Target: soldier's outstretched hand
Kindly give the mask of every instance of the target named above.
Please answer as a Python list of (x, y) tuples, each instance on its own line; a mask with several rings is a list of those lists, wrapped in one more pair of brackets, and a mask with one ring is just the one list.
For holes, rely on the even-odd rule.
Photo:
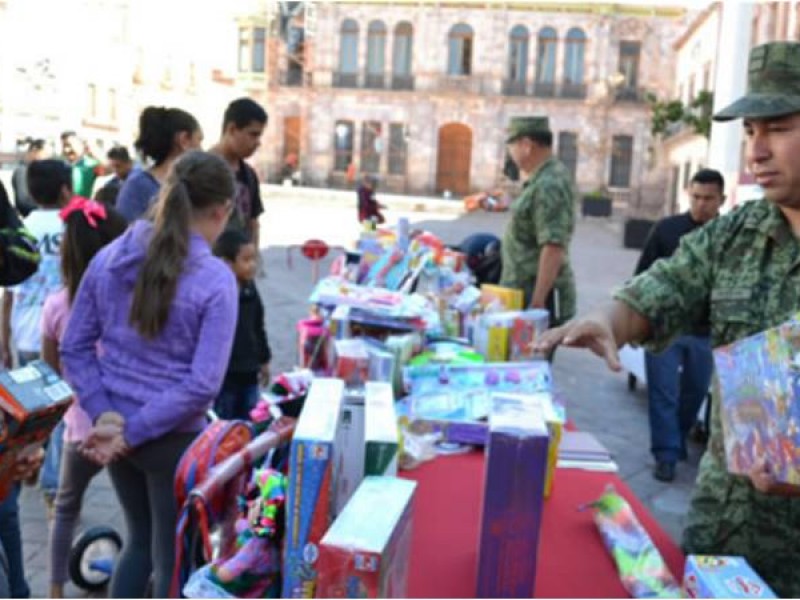
[(601, 313), (575, 319), (559, 327), (548, 330), (533, 344), (533, 350), (537, 352), (546, 353), (556, 346), (561, 345), (571, 347), (586, 348), (605, 360), (609, 368), (614, 371), (620, 371), (621, 367), (617, 349), (617, 345), (609, 319)]

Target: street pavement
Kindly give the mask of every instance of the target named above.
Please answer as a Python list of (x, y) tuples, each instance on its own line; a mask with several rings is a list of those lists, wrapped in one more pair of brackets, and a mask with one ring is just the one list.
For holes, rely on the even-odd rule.
[[(568, 415), (580, 429), (594, 433), (613, 453), (622, 477), (671, 536), (679, 542), (701, 449), (692, 445), (688, 462), (680, 463), (676, 481), (668, 485), (655, 481), (651, 474), (653, 461), (650, 455), (646, 394), (641, 385), (634, 392), (628, 389), (626, 374), (610, 372), (603, 362), (587, 351), (561, 348), (555, 356), (554, 379), (568, 400)], [(308, 314), (307, 297), (312, 287), (312, 264), (299, 253), (298, 246), (307, 239), (318, 238), (335, 247), (350, 247), (358, 234), (354, 194), (319, 190), (298, 190), (265, 185), (265, 212), (262, 216), (261, 244), (266, 274), (258, 280), (267, 313), (267, 327), (274, 358), (271, 372), (277, 373), (295, 366), (297, 353), (295, 322)], [(607, 301), (611, 290), (631, 275), (639, 253), (623, 248), (620, 220), (579, 218), (571, 250), (579, 293), (579, 311), (584, 312)], [(455, 201), (380, 196), (388, 205), (388, 225), (404, 216), (410, 219), (414, 228), (423, 228), (440, 236), (446, 243), (457, 243), (472, 232), (483, 231), (502, 234), (508, 215), (483, 213), (463, 215)], [(26, 567), (34, 598), (47, 596), (47, 518), (39, 490), (25, 487), (22, 495), (21, 510)], [(105, 473), (94, 480), (86, 495), (80, 529), (101, 524), (116, 527), (124, 535), (125, 527), (114, 492)], [(68, 597), (85, 597), (86, 593), (69, 584), (67, 590)], [(332, 258), (340, 253), (337, 249), (321, 263), (321, 274), (327, 271)]]

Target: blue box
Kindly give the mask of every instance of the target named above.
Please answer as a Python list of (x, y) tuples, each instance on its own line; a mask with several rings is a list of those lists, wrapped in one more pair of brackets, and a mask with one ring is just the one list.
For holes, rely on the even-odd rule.
[[(728, 556), (689, 555), (686, 560), (683, 584), (684, 596), (692, 598), (778, 598), (766, 583), (762, 580), (742, 557)], [(793, 568), (789, 564), (786, 568)]]
[(299, 417), (291, 445), (289, 476), (286, 507), (286, 524), (282, 598), (299, 598), (314, 597), (317, 575), (318, 545), (331, 523), (333, 506), (332, 479), (334, 449), (344, 392), (344, 382), (338, 379), (318, 378), (312, 381), (303, 410)]

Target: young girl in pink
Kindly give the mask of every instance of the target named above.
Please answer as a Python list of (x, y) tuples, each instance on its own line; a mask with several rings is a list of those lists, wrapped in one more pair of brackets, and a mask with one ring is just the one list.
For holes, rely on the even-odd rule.
[[(65, 227), (61, 245), (61, 271), (64, 288), (46, 298), (42, 318), (42, 358), (60, 373), (59, 347), (81, 279), (91, 260), (99, 250), (124, 232), (127, 224), (122, 216), (100, 203), (75, 196), (59, 213)], [(67, 561), (76, 523), (80, 514), (83, 496), (91, 481), (102, 467), (82, 455), (78, 447), (87, 437), (92, 427), (91, 420), (75, 401), (64, 416), (65, 428), (58, 492), (56, 496), (54, 522), (50, 532), (50, 598), (62, 598), (64, 585), (67, 579)]]

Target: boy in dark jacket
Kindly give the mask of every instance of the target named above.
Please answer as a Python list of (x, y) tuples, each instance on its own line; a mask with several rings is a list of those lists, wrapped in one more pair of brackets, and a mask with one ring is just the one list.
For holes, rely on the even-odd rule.
[(240, 230), (227, 230), (219, 237), (214, 248), (214, 254), (227, 262), (235, 274), (240, 289), (238, 322), (228, 368), (223, 385), (214, 407), (215, 411), (220, 418), (249, 420), (249, 413), (259, 399), (259, 384), (266, 385), (269, 379), (269, 366), (271, 354), (265, 329), (264, 308), (254, 281), (257, 270), (257, 249), (248, 236)]

